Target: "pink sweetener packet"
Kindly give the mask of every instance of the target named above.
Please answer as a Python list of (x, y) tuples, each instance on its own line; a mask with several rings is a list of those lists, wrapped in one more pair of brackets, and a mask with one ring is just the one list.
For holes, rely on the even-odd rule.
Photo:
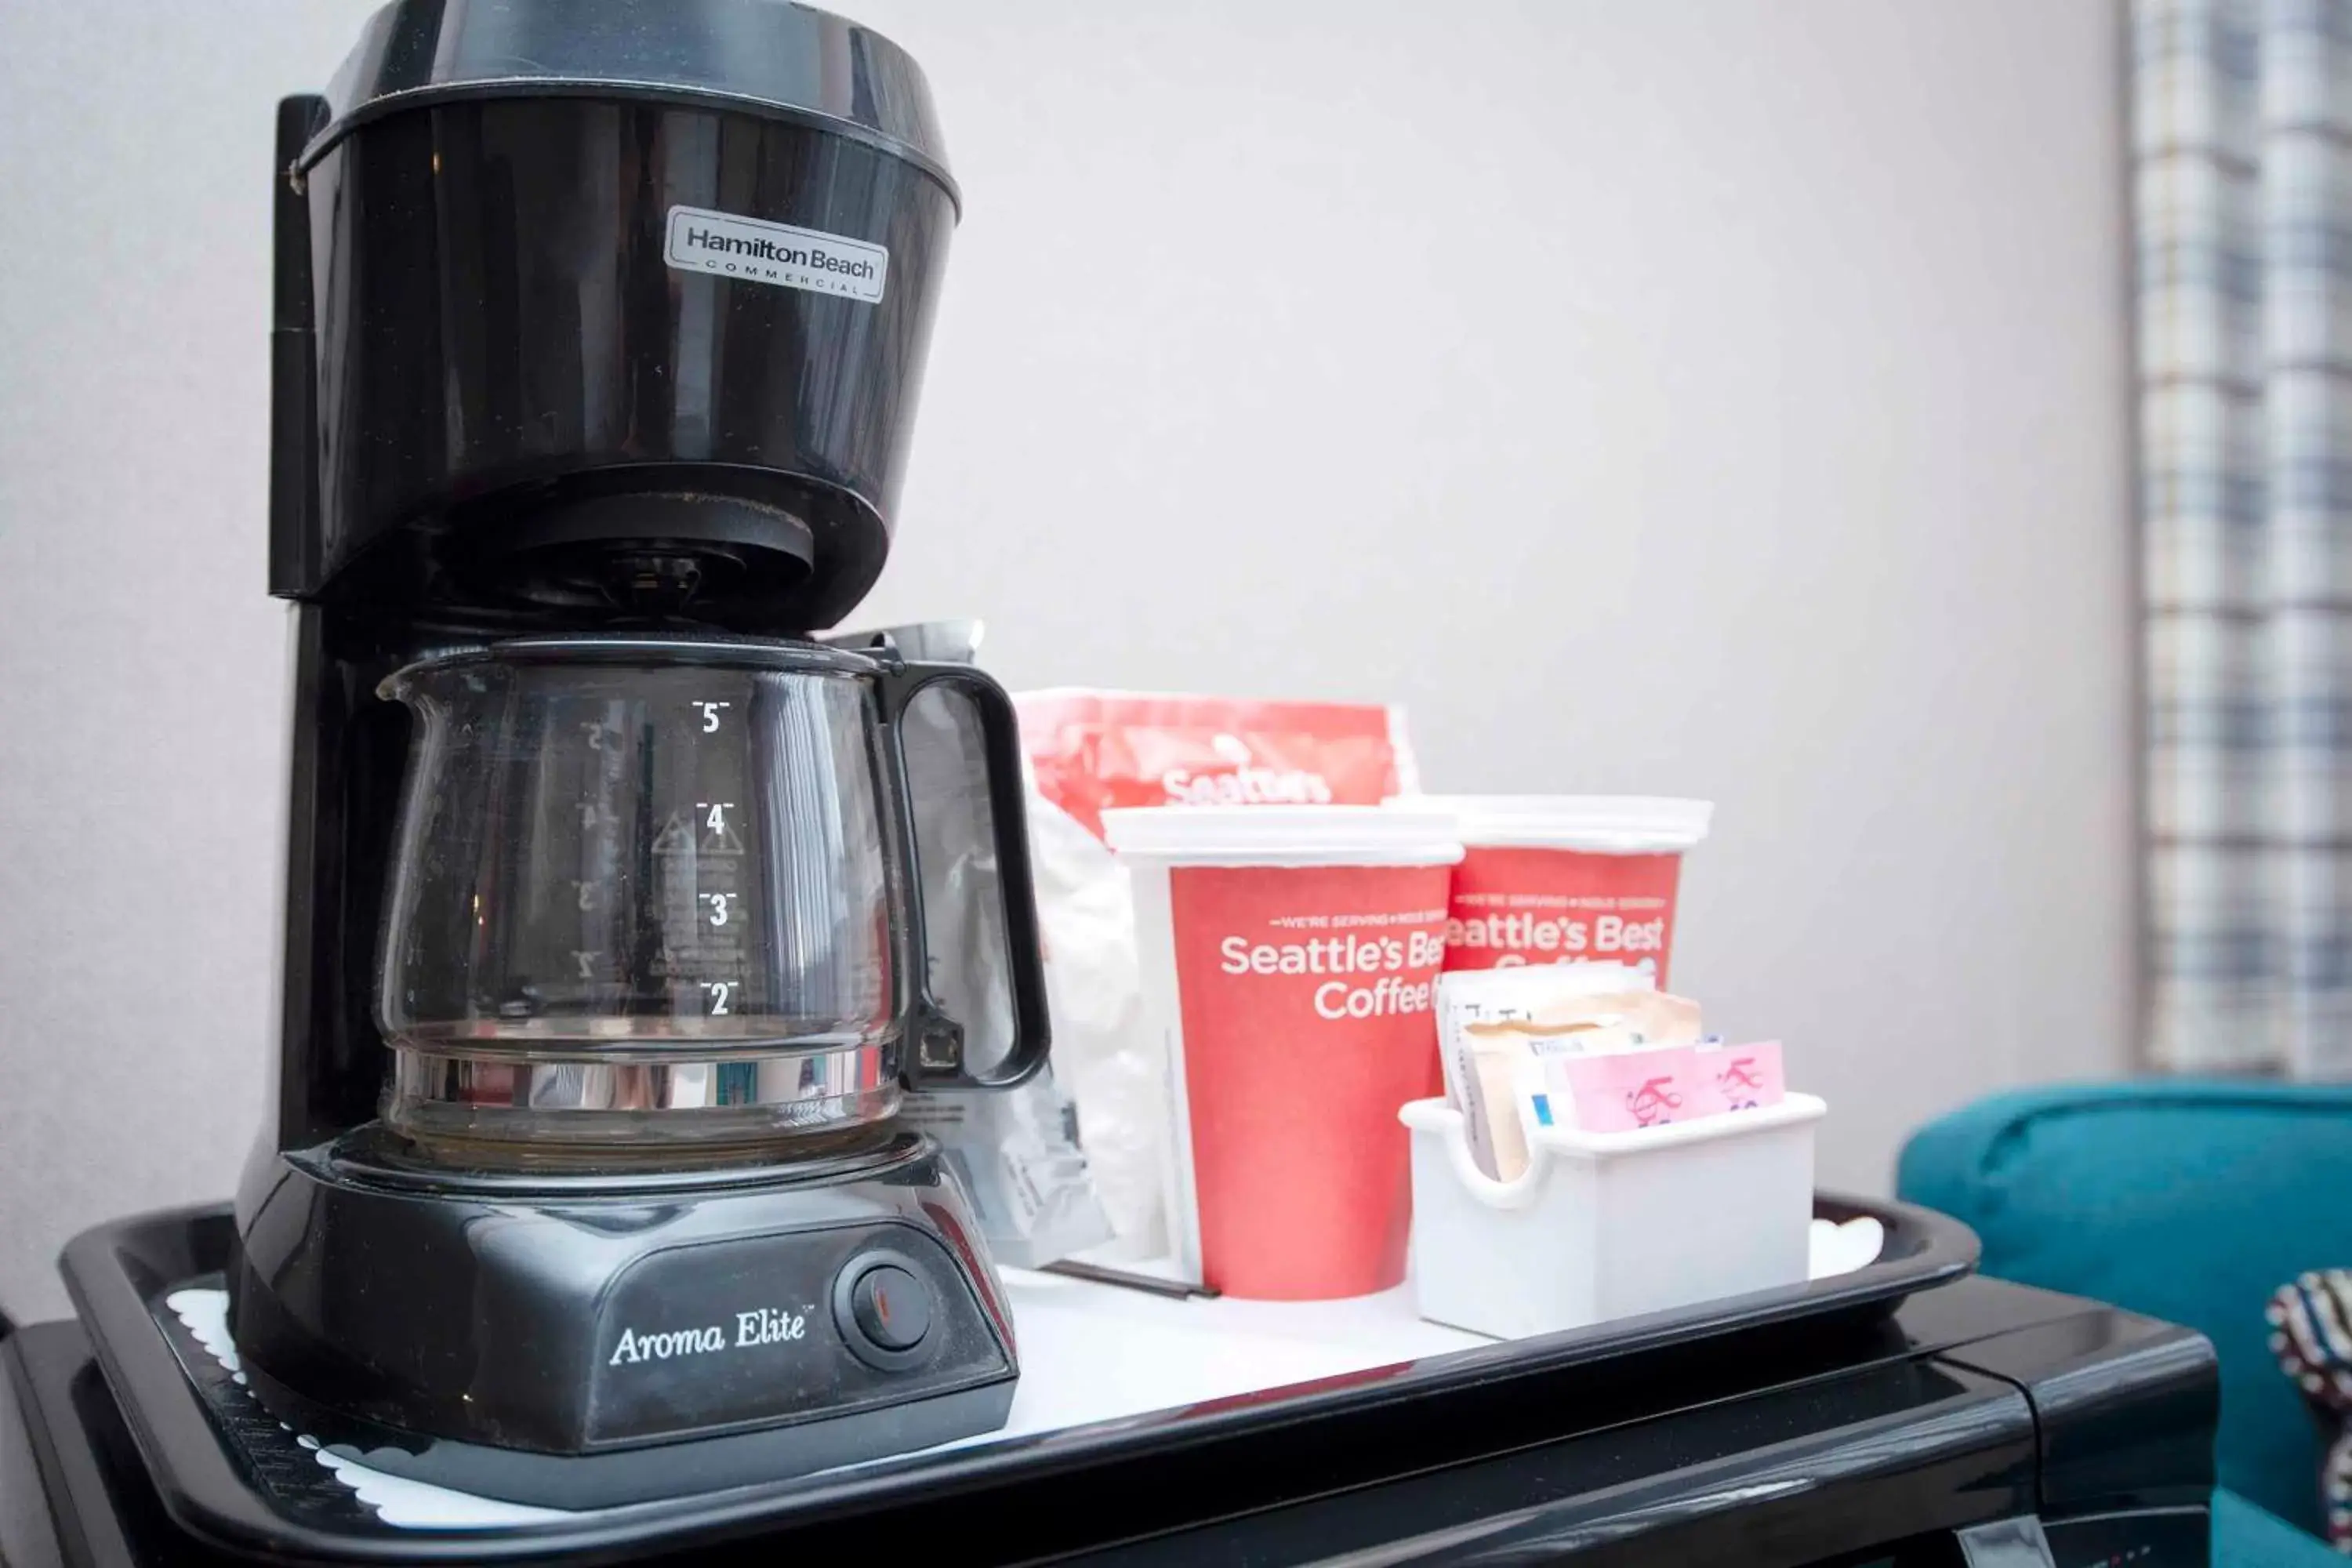
[(1543, 1064), (1551, 1121), (1588, 1131), (1622, 1131), (1693, 1119), (1717, 1110), (1702, 1088), (1695, 1047), (1678, 1046), (1591, 1056), (1546, 1058)]
[(1697, 1097), (1707, 1114), (1760, 1108), (1782, 1103), (1786, 1094), (1782, 1042), (1773, 1041), (1702, 1047), (1694, 1052)]

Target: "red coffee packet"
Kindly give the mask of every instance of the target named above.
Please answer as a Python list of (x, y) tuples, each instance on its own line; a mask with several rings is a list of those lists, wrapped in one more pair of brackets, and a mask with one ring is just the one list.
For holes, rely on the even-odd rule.
[(1401, 708), (1373, 705), (1250, 700), (1240, 699), (1055, 689), (1014, 697), (1024, 743), (1040, 794), (1100, 838), (1104, 808), (1180, 805), (1371, 805), (1418, 787)]

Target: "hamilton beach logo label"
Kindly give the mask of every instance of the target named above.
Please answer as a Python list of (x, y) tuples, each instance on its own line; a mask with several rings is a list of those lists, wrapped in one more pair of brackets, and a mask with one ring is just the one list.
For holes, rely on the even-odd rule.
[(889, 254), (885, 247), (845, 237), (681, 205), (668, 210), (664, 258), (671, 268), (842, 297), (869, 303), (881, 301), (886, 289)]
[(1174, 768), (1164, 772), (1160, 782), (1168, 798), (1173, 803), (1196, 805), (1292, 804), (1318, 805), (1330, 804), (1335, 796), (1327, 780), (1321, 774), (1302, 770), (1257, 766), (1248, 743), (1233, 734), (1218, 733), (1210, 740), (1209, 748), (1225, 766), (1213, 769)]
[(767, 1307), (735, 1313), (735, 1331), (731, 1341), (724, 1326), (717, 1324), (675, 1331), (642, 1332), (625, 1327), (607, 1363), (615, 1366), (770, 1344), (802, 1341), (805, 1337), (807, 1315)]

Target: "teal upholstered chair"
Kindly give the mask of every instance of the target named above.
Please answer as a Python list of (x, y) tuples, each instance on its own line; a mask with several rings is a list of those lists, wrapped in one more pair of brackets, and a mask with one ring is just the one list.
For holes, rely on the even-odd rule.
[(2035, 1089), (1992, 1097), (1934, 1122), (1915, 1134), (1900, 1157), (1900, 1196), (1964, 1219), (1983, 1240), (1982, 1272), (2099, 1300), (2200, 1330), (2216, 1345), (2222, 1391), (2213, 1562), (2229, 1566), (2343, 1563), (2318, 1538), (2320, 1431), (2269, 1352), (2263, 1310), (2272, 1289), (2310, 1268), (2352, 1266), (2352, 1087), (2285, 1086), (2247, 1081), (2153, 1080)]

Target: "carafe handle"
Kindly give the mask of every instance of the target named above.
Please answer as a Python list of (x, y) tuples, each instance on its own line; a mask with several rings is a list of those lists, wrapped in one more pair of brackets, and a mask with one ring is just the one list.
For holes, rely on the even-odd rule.
[[(890, 729), (895, 767), (896, 831), (905, 870), (908, 934), (900, 950), (907, 965), (906, 1047), (900, 1076), (909, 1090), (1012, 1088), (1032, 1077), (1047, 1060), (1050, 1032), (1025, 814), (1025, 792), (1017, 718), (1008, 694), (992, 677), (967, 664), (901, 662), (886, 667), (879, 681), (880, 700)], [(1008, 961), (1013, 1040), (1004, 1062), (986, 1077), (971, 1074), (964, 1060), (964, 1026), (943, 1011), (931, 993), (922, 878), (901, 720), (918, 693), (935, 686), (953, 687), (969, 699), (979, 725)]]

